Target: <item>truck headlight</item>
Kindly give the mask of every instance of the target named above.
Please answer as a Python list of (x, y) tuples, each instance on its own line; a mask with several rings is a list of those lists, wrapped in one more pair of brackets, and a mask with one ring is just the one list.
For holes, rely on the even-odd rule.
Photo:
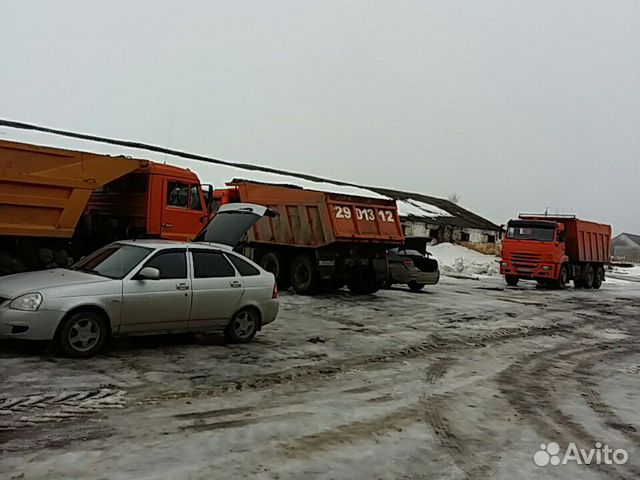
[(40, 293), (28, 293), (16, 298), (10, 303), (9, 308), (17, 310), (30, 311), (37, 311), (42, 302), (43, 298)]
[(552, 270), (552, 266), (544, 265), (546, 266), (542, 266), (542, 270), (543, 270), (547, 271)]
[(508, 266), (508, 262), (504, 261), (502, 263), (501, 261), (501, 265), (502, 267), (506, 267)]

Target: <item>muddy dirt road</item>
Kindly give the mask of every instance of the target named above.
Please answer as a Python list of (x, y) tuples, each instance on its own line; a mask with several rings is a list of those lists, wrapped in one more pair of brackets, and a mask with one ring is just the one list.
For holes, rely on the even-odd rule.
[[(448, 279), (418, 295), (398, 288), (369, 297), (351, 297), (346, 291), (316, 299), (282, 294), (280, 319), (263, 331), (251, 345), (228, 346), (217, 337), (146, 338), (117, 341), (108, 352), (92, 360), (76, 361), (54, 357), (43, 345), (0, 343), (0, 478), (182, 479), (239, 478), (280, 479), (445, 479), (640, 478), (640, 344), (640, 289), (635, 281), (611, 280), (599, 291), (543, 291), (528, 285), (506, 289), (498, 278), (479, 281)], [(533, 455), (550, 442), (557, 442), (563, 452), (571, 442), (587, 451), (603, 444), (628, 452), (628, 461), (620, 465), (535, 465)]]

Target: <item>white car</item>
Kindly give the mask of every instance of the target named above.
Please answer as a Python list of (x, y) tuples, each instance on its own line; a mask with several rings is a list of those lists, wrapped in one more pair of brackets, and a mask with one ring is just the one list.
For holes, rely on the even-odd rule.
[[(206, 332), (223, 332), (230, 341), (240, 343), (249, 342), (263, 326), (275, 320), (278, 312), (277, 290), (274, 276), (243, 256), (233, 251), (232, 247), (256, 221), (269, 211), (264, 207), (247, 204), (230, 204), (223, 207), (200, 235), (201, 242), (179, 242), (160, 240), (128, 240), (112, 243), (86, 257), (70, 268), (21, 273), (0, 278), (0, 337), (40, 340), (54, 340), (65, 354), (78, 357), (89, 356), (99, 351), (109, 336), (197, 331)], [(223, 240), (226, 244), (209, 242), (212, 238)]]

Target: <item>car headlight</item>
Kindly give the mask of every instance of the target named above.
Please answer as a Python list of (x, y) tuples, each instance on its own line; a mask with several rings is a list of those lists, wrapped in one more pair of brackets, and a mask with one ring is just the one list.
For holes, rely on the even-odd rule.
[(37, 311), (42, 302), (43, 298), (40, 293), (28, 293), (16, 298), (10, 303), (9, 308), (17, 310), (30, 311)]

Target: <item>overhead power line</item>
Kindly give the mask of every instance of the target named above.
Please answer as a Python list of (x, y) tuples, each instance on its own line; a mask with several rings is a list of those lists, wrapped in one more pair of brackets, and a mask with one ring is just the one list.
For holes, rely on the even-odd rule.
[(171, 155), (187, 159), (193, 160), (242, 169), (295, 177), (311, 181), (320, 182), (327, 182), (339, 185), (358, 187), (357, 185), (345, 182), (323, 178), (307, 174), (287, 171), (264, 166), (233, 162), (163, 147), (154, 145), (126, 140), (115, 139), (45, 127), (26, 123), (0, 119), (0, 127), (4, 127), (48, 133), (61, 136), (103, 143)]

